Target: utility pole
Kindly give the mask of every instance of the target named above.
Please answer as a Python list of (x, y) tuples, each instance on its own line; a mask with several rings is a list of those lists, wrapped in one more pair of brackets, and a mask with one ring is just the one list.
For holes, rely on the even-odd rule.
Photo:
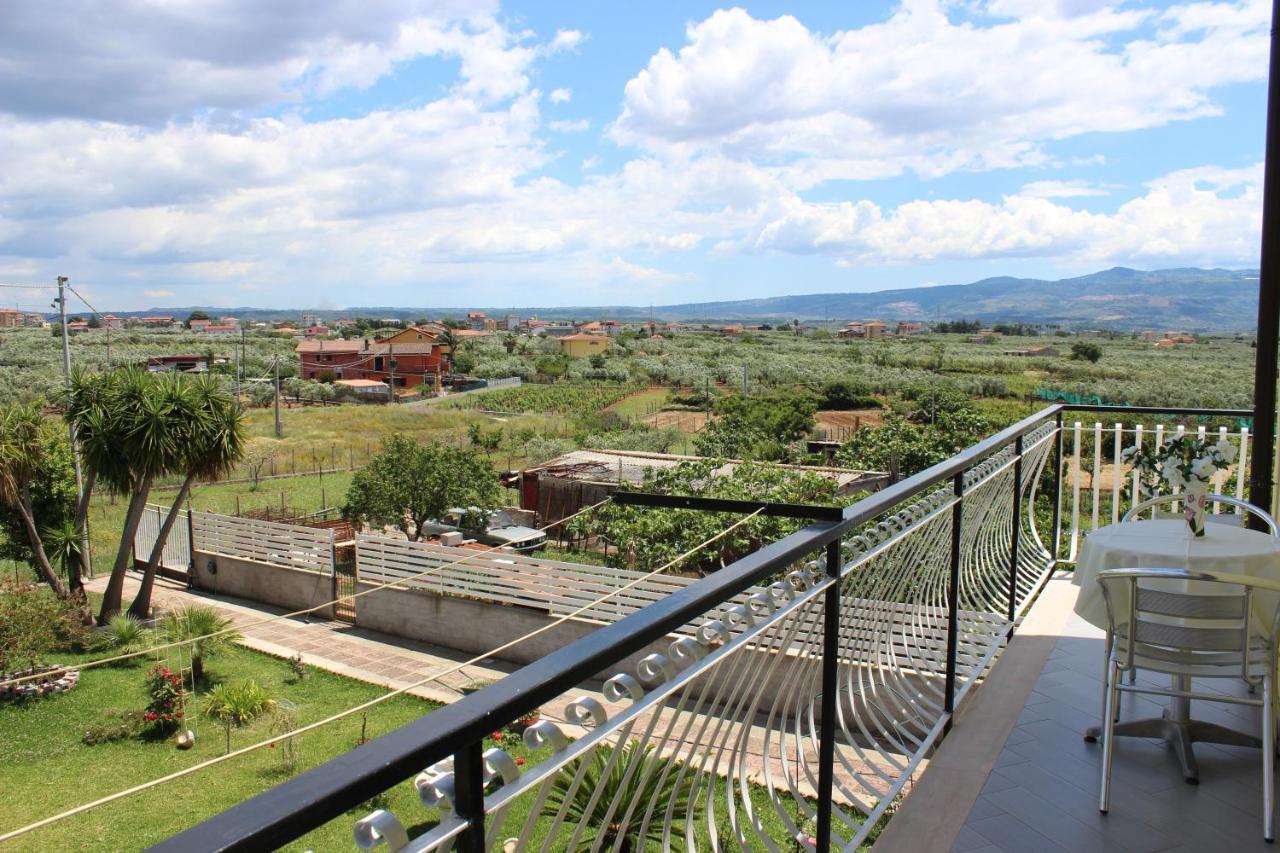
[(280, 415), (280, 380), (279, 357), (277, 354), (274, 358), (274, 375), (275, 393), (274, 398), (275, 420), (275, 434), (277, 438), (281, 438), (283, 434)]
[[(66, 299), (65, 292), (68, 276), (56, 276), (58, 294), (56, 301), (59, 310), (65, 389), (69, 396), (71, 379), (71, 362), (66, 314)], [(73, 452), (73, 464), (77, 497), (83, 495), (83, 476), (79, 448), (74, 424), (69, 424), (69, 435)], [(86, 523), (80, 529), (82, 554), (81, 563), (87, 576), (92, 577), (91, 560), (86, 517)]]
[(744, 398), (749, 396), (749, 370), (748, 365), (744, 363), (742, 368), (743, 382), (743, 394)]

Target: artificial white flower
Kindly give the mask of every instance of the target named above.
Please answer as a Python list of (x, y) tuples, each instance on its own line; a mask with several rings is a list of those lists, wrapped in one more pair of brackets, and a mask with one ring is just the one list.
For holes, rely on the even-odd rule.
[(1234, 445), (1229, 442), (1224, 440), (1217, 443), (1214, 447), (1222, 457), (1223, 461), (1227, 464), (1231, 464), (1237, 455), (1237, 451)]
[(1125, 460), (1133, 459), (1131, 458), (1137, 453), (1139, 448), (1135, 445), (1123, 449), (1122, 456)]
[(1192, 476), (1204, 482), (1209, 482), (1217, 471), (1217, 468), (1212, 458), (1208, 457), (1201, 457), (1194, 460), (1191, 464), (1191, 472)]

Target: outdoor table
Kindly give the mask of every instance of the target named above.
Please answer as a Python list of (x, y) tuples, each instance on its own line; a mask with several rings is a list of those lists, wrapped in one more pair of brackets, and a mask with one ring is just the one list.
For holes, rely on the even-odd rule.
[[(1106, 629), (1108, 617), (1097, 573), (1105, 570), (1123, 568), (1184, 568), (1193, 572), (1216, 571), (1280, 580), (1280, 538), (1232, 524), (1209, 522), (1204, 537), (1193, 538), (1184, 519), (1133, 520), (1104, 527), (1089, 534), (1082, 547), (1072, 582), (1081, 588), (1074, 609), (1079, 616), (1094, 625)], [(1187, 783), (1198, 783), (1198, 769), (1191, 746), (1194, 741), (1260, 747), (1259, 738), (1215, 724), (1191, 719), (1189, 699), (1174, 697), (1162, 717), (1122, 722), (1115, 726), (1115, 735), (1163, 739), (1176, 750)], [(1277, 603), (1277, 595), (1257, 590), (1253, 596), (1254, 623), (1262, 634), (1269, 631)], [(1196, 582), (1152, 581), (1152, 588), (1173, 588), (1193, 593), (1205, 585)], [(1191, 680), (1184, 676), (1174, 676), (1175, 689), (1189, 690)], [(1127, 591), (1123, 591), (1123, 601), (1118, 597), (1112, 602), (1117, 608), (1128, 609)], [(1100, 726), (1088, 728), (1085, 739), (1096, 740), (1101, 732)]]

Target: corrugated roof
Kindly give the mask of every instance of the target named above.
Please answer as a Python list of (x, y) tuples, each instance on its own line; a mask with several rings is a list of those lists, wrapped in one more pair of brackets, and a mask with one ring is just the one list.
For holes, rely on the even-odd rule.
[[(631, 451), (599, 450), (582, 449), (573, 451), (536, 466), (531, 466), (528, 470), (566, 478), (593, 481), (641, 483), (646, 468), (672, 468), (684, 462), (702, 461), (704, 457)], [(867, 475), (880, 473), (822, 466), (803, 466), (772, 463), (758, 463), (778, 468), (811, 472), (835, 480), (839, 486), (851, 485)], [(713, 473), (719, 475), (729, 474), (741, 460), (729, 460)]]

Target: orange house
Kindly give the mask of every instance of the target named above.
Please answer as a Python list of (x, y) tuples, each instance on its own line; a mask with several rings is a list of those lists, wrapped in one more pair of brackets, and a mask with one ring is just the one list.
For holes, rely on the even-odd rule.
[(442, 347), (431, 332), (414, 326), (377, 342), (368, 338), (348, 340), (307, 340), (298, 343), (294, 350), (299, 354), (301, 376), (305, 379), (313, 379), (331, 372), (336, 379), (380, 381), (399, 389), (414, 388), (424, 384), (434, 387), (438, 385), (442, 359)]

